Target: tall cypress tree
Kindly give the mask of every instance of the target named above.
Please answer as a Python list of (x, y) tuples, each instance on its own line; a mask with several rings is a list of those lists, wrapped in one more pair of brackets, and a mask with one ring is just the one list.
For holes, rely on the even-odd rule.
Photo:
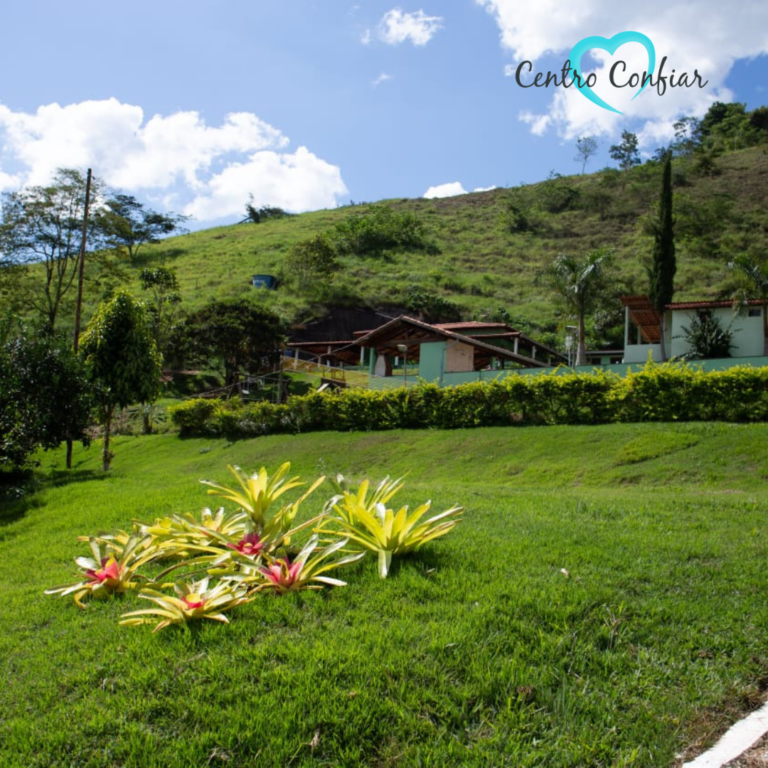
[(674, 237), (674, 221), (672, 211), (671, 151), (668, 151), (665, 159), (658, 219), (654, 227), (654, 243), (652, 263), (648, 270), (649, 284), (649, 295), (651, 302), (660, 315), (661, 336), (660, 343), (662, 361), (667, 359), (665, 343), (665, 308), (672, 300), (674, 293), (674, 279), (676, 271), (676, 263)]

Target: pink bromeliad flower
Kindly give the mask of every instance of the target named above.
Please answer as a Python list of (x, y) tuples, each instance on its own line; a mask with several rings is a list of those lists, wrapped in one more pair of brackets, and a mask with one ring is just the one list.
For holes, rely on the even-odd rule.
[(237, 544), (226, 544), (227, 547), (250, 557), (254, 557), (260, 554), (264, 546), (258, 534), (254, 532), (246, 534)]
[(273, 585), (281, 591), (291, 589), (299, 576), (304, 563), (298, 562), (291, 564), (287, 558), (277, 560), (268, 567), (263, 567), (259, 569), (261, 573), (267, 577)]
[(97, 570), (90, 569), (86, 570), (86, 575), (91, 582), (100, 583), (110, 580), (117, 582), (120, 580), (120, 571), (119, 566), (114, 556), (110, 556), (101, 559), (101, 568)]
[(198, 594), (194, 593), (189, 594), (184, 596), (182, 600), (190, 610), (193, 610), (201, 608), (204, 606), (206, 601), (205, 598)]

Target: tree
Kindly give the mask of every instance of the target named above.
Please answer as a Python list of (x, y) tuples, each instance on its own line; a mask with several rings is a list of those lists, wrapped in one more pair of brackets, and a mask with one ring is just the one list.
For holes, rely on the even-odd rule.
[(181, 225), (190, 217), (172, 213), (162, 214), (147, 208), (132, 195), (115, 194), (104, 203), (95, 218), (95, 227), (108, 247), (116, 249), (124, 248), (127, 252), (130, 260), (134, 260), (143, 244), (158, 242), (160, 238), (182, 230)]
[(636, 165), (640, 164), (637, 135), (626, 130), (622, 132), (622, 141), (620, 144), (611, 146), (609, 151), (611, 158), (618, 162), (622, 170), (627, 170)]
[(247, 299), (213, 300), (189, 317), (186, 324), (187, 335), (191, 342), (191, 355), (200, 362), (209, 364), (218, 359), (223, 365), (226, 386), (238, 384), (241, 372), (256, 375), (274, 370), (280, 361), (281, 350), (285, 340), (285, 327), (277, 315)]
[(133, 403), (151, 403), (159, 394), (162, 359), (158, 351), (142, 304), (125, 291), (119, 291), (108, 301), (101, 304), (90, 321), (80, 343), (80, 352), (86, 363), (90, 377), (95, 387), (95, 396), (101, 408), (105, 431), (103, 457), (103, 471), (109, 470), (112, 455), (109, 449), (112, 419), (116, 408), (124, 408)]
[(158, 350), (164, 354), (175, 309), (181, 301), (177, 276), (175, 269), (160, 266), (153, 268), (144, 268), (138, 276), (143, 290), (151, 292), (152, 302), (148, 309), (150, 317), (150, 324)]
[(336, 250), (327, 234), (321, 233), (307, 240), (302, 241), (293, 246), (285, 262), (286, 267), (297, 279), (300, 290), (304, 290), (317, 279), (331, 279), (332, 275), (339, 269)]
[(676, 271), (676, 262), (674, 236), (674, 223), (672, 207), (672, 152), (668, 152), (664, 163), (661, 194), (657, 220), (652, 224), (654, 243), (651, 265), (648, 269), (649, 289), (649, 297), (660, 318), (660, 350), (662, 362), (667, 359), (665, 340), (666, 321), (665, 317), (666, 305), (670, 303), (674, 295), (674, 279)]
[(269, 219), (276, 219), (289, 217), (294, 215), (287, 212), (282, 208), (266, 205), (259, 208), (255, 208), (253, 194), (249, 194), (249, 198), (245, 205), (245, 210), (246, 216), (239, 223), (251, 222), (256, 224), (261, 223)]
[(594, 136), (584, 136), (577, 139), (577, 152), (575, 160), (582, 163), (581, 174), (583, 175), (585, 171), (585, 168), (590, 158), (596, 154), (598, 149), (598, 139)]
[(737, 303), (743, 305), (750, 299), (759, 299), (762, 309), (763, 331), (764, 340), (763, 355), (768, 356), (768, 258), (748, 253), (740, 255), (728, 264), (729, 268), (734, 271), (737, 278), (733, 293)]
[(0, 466), (7, 465), (18, 468), (27, 462), (31, 454), (39, 448), (50, 449), (56, 447), (66, 440), (78, 440), (87, 445), (92, 401), (89, 383), (84, 366), (69, 348), (48, 337), (33, 339), (22, 333), (5, 341), (0, 348)]
[[(12, 265), (39, 265), (43, 271), (42, 280), (35, 278), (29, 282), (28, 300), (30, 305), (41, 314), (45, 329), (53, 334), (62, 303), (75, 282), (79, 270), (86, 185), (86, 180), (79, 171), (71, 169), (58, 169), (50, 186), (31, 186), (16, 192), (4, 193), (0, 226), (0, 248)], [(91, 194), (94, 199), (99, 196), (100, 182), (93, 180)], [(89, 232), (89, 245), (93, 244), (93, 234)]]
[(553, 293), (563, 300), (569, 313), (577, 315), (579, 339), (576, 365), (586, 365), (585, 319), (587, 314), (595, 310), (611, 285), (610, 268), (612, 264), (612, 254), (605, 249), (599, 248), (591, 251), (582, 259), (564, 253), (558, 256), (545, 272), (545, 279)]
[(677, 120), (673, 125), (675, 132), (675, 141), (672, 147), (676, 153), (685, 156), (690, 156), (700, 146), (702, 137), (701, 121), (695, 117), (689, 116), (684, 116)]

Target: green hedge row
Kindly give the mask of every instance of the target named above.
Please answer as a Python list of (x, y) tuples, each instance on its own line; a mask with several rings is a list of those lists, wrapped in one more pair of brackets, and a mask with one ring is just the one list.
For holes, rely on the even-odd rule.
[(285, 405), (228, 400), (194, 399), (168, 409), (174, 422), (184, 435), (222, 435), (240, 437), (277, 433), (328, 430), (381, 430), (401, 428), (455, 428), (520, 424), (597, 424), (615, 422), (716, 420), (733, 422), (768, 421), (768, 368), (736, 367), (708, 374), (690, 365), (676, 364), (651, 364), (624, 377), (598, 369), (591, 373), (549, 373), (536, 376), (511, 375), (503, 379), (443, 388), (430, 384), (384, 391), (353, 389), (291, 397)]

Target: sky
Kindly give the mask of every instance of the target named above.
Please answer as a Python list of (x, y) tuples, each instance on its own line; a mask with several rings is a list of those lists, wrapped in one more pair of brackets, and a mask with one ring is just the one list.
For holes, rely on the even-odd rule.
[[(588, 162), (588, 172), (612, 164), (608, 151), (625, 129), (637, 133), (645, 156), (669, 142), (674, 121), (682, 115), (702, 116), (714, 101), (741, 101), (750, 109), (768, 102), (768, 3), (764, 0), (654, 0), (618, 3), (614, 0), (427, 0), (353, 2), (338, 0), (133, 0), (130, 4), (86, 0), (30, 0), (2, 4), (0, 23), (0, 192), (49, 181), (57, 167), (89, 168), (114, 189), (131, 194), (157, 210), (188, 214), (192, 230), (240, 220), (247, 200), (296, 212), (402, 197), (436, 197), (539, 181), (552, 173), (575, 174), (582, 168), (575, 158), (577, 137), (591, 135), (598, 139), (599, 153)], [(528, 87), (538, 73), (559, 73), (577, 42), (592, 36), (606, 38), (602, 47), (590, 47), (580, 63), (585, 77), (594, 72), (594, 93), (618, 112), (603, 108), (573, 86)], [(651, 42), (657, 71), (665, 56), (666, 92), (651, 84), (633, 100), (637, 88), (611, 86), (609, 73), (614, 64), (640, 76), (649, 68), (649, 47), (630, 41), (609, 54), (609, 38), (626, 31), (640, 32)], [(691, 87), (670, 87), (669, 72), (675, 72), (701, 75)]]

